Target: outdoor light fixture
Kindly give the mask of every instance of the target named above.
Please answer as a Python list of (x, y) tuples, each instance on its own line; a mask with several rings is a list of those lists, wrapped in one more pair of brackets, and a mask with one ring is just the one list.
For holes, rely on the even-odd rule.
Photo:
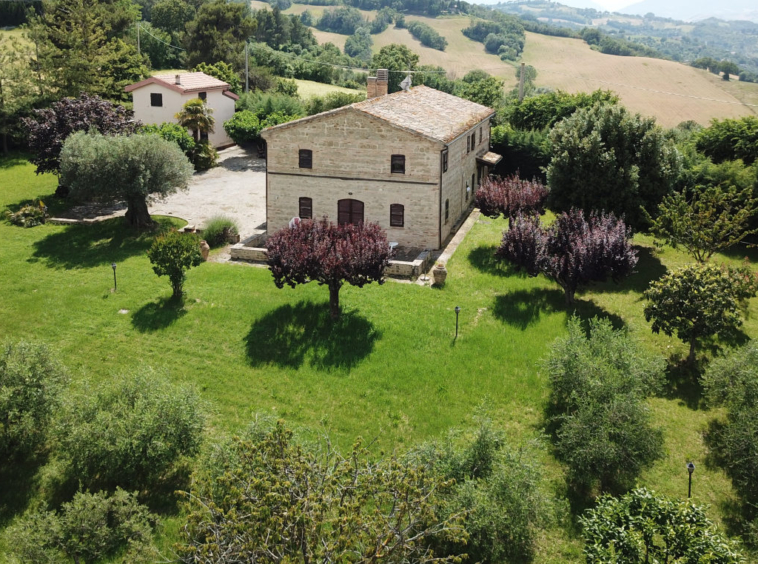
[(117, 287), (116, 270), (117, 266), (115, 262), (111, 264), (112, 270), (113, 268), (114, 284), (114, 292), (117, 291)]
[(455, 307), (456, 321), (456, 326), (455, 337), (457, 340), (458, 332), (458, 323), (459, 315), (461, 308), (458, 306)]
[(689, 476), (688, 495), (688, 499), (691, 498), (692, 475), (695, 469), (695, 465), (691, 462), (688, 462), (686, 466)]

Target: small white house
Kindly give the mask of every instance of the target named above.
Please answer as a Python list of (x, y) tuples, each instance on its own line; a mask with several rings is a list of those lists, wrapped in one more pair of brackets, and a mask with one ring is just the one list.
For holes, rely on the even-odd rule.
[(193, 98), (204, 99), (213, 112), (215, 123), (214, 132), (207, 136), (211, 145), (217, 148), (233, 145), (234, 143), (224, 130), (223, 123), (234, 115), (236, 101), (240, 98), (229, 90), (230, 84), (201, 72), (191, 72), (172, 75), (156, 75), (142, 81), (126, 86), (124, 91), (132, 93), (134, 115), (136, 119), (146, 124), (160, 124), (166, 122), (177, 122), (175, 116), (186, 102)]

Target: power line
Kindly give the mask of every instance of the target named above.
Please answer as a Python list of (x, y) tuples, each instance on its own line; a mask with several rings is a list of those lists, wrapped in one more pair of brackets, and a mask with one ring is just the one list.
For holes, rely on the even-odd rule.
[(157, 37), (141, 26), (140, 22), (137, 22), (138, 33), (141, 29), (142, 32), (146, 33), (158, 41), (174, 49), (176, 49), (182, 51), (186, 51), (185, 49), (171, 45), (171, 44), (167, 43), (158, 37)]

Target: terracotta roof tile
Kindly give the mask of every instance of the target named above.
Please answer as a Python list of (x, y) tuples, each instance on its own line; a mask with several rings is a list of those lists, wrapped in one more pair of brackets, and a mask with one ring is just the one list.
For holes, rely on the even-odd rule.
[(402, 91), (353, 104), (353, 108), (387, 121), (395, 125), (444, 142), (449, 142), (468, 130), (494, 113), (494, 110), (484, 106), (425, 86), (416, 86), (407, 91)]
[(271, 132), (295, 126), (301, 123), (350, 109), (362, 112), (388, 122), (397, 127), (445, 143), (453, 140), (493, 114), (494, 110), (479, 104), (424, 86), (417, 86), (408, 90), (374, 98), (325, 112), (264, 129), (264, 133)]
[(183, 93), (217, 89), (228, 90), (231, 86), (225, 82), (201, 72), (193, 72), (189, 73), (178, 73), (180, 78), (180, 84), (176, 85), (176, 74), (167, 74), (155, 75), (143, 81), (126, 86), (125, 91), (129, 92), (150, 84), (160, 84), (167, 87), (172, 90)]

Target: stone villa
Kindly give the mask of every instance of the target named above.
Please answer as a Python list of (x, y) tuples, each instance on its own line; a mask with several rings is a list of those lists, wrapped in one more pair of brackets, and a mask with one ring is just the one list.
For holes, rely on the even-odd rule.
[(388, 239), (408, 248), (440, 249), (473, 204), (473, 191), (500, 157), (489, 152), (490, 120), (494, 114), (492, 109), (422, 85), (387, 95), (387, 72), (378, 71), (376, 76), (368, 79), (368, 100), (266, 129), (261, 133), (267, 144), (266, 201), (267, 230), (270, 234), (287, 226), (293, 217), (318, 218), (325, 216), (340, 223), (377, 222), (387, 233)]
[(166, 122), (176, 123), (175, 114), (181, 111), (183, 105), (192, 98), (200, 98), (205, 100), (208, 107), (212, 109), (215, 122), (214, 131), (207, 136), (210, 144), (217, 148), (229, 146), (235, 144), (224, 131), (223, 124), (234, 115), (236, 99), (240, 98), (229, 90), (230, 84), (201, 72), (191, 72), (172, 75), (156, 75), (142, 81), (126, 86), (124, 91), (132, 93), (134, 114), (135, 118), (145, 124), (160, 124)]

